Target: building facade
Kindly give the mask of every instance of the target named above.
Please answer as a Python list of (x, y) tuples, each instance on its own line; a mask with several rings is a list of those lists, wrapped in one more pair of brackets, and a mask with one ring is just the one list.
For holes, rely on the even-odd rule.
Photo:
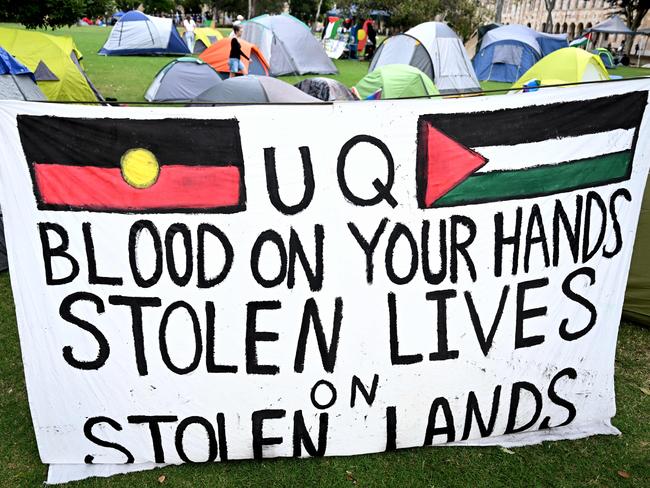
[[(548, 15), (544, 0), (503, 0), (501, 23), (506, 24), (518, 24), (525, 25), (541, 32), (566, 33), (569, 40), (580, 37), (584, 31), (605, 20), (615, 13), (616, 9), (607, 0), (556, 0), (555, 8), (552, 12), (552, 22), (550, 27), (547, 26), (547, 19)], [(624, 41), (625, 35), (605, 35), (599, 36), (596, 41), (599, 46), (611, 45), (614, 49)], [(634, 39), (634, 43), (639, 43), (643, 55), (648, 55), (650, 51), (650, 46), (645, 37), (639, 36)], [(494, 11), (496, 0), (482, 0), (483, 6)], [(640, 28), (650, 28), (650, 16), (646, 16)]]

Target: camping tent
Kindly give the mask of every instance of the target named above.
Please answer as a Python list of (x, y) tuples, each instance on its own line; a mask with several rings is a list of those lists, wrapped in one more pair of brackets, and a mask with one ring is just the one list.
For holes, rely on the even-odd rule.
[(537, 80), (539, 85), (543, 85), (605, 80), (609, 80), (609, 74), (598, 56), (578, 48), (568, 47), (556, 51), (543, 58), (534, 65), (513, 84), (512, 88), (521, 88), (531, 80)]
[(362, 79), (358, 83), (355, 87), (361, 98), (366, 98), (381, 89), (381, 99), (389, 99), (431, 96), (439, 93), (436, 87), (429, 77), (416, 68), (412, 66), (404, 64), (395, 64), (382, 66), (369, 73)]
[(405, 33), (388, 38), (383, 42), (374, 56), (369, 68), (370, 72), (381, 66), (392, 64), (407, 64), (415, 67), (430, 77), (442, 94), (481, 91), (480, 86), (461, 40), (452, 29), (442, 22), (428, 22), (417, 25)]
[(338, 71), (325, 52), (322, 46), (313, 35), (309, 27), (291, 15), (284, 14), (280, 15), (264, 15), (251, 19), (243, 24), (243, 39), (259, 47), (271, 67), (271, 75), (276, 76), (291, 74), (334, 74)]
[[(223, 74), (222, 78), (228, 77), (229, 70), (228, 61), (231, 45), (231, 39), (227, 38), (218, 41), (203, 52), (199, 58), (212, 66), (217, 71)], [(269, 75), (270, 69), (267, 61), (260, 51), (255, 45), (240, 39), (241, 51), (251, 59), (241, 58), (247, 74), (262, 75)]]
[(309, 103), (320, 102), (320, 100), (310, 96), (291, 85), (275, 78), (264, 76), (248, 75), (227, 79), (215, 85), (198, 96), (193, 101), (198, 102), (231, 103)]
[(102, 55), (176, 55), (189, 54), (189, 49), (180, 36), (171, 18), (162, 18), (150, 16), (136, 10), (125, 13), (114, 26), (106, 42), (98, 53)]
[(22, 29), (0, 28), (0, 45), (14, 57), (32, 71), (39, 86), (49, 101), (79, 101), (90, 102), (104, 100), (87, 77), (80, 63), (82, 56), (71, 37), (67, 36), (56, 36)]
[(605, 48), (596, 48), (592, 53), (598, 55), (601, 61), (606, 68), (610, 69), (617, 68), (613, 57), (609, 50)]
[(195, 35), (194, 54), (199, 54), (212, 45), (223, 38), (223, 36), (219, 30), (217, 29), (207, 27), (195, 28)]
[(319, 77), (315, 78), (309, 78), (296, 83), (294, 86), (306, 93), (314, 97), (324, 101), (357, 100), (357, 97), (344, 85), (338, 81), (328, 78)]
[[(44, 95), (35, 83), (33, 75), (29, 69), (15, 59), (8, 53), (0, 47), (0, 100), (46, 100)], [(3, 221), (2, 214), (0, 211), (0, 271), (4, 271), (8, 268), (8, 264)]]
[(501, 24), (495, 23), (488, 24), (482, 25), (475, 30), (465, 44), (465, 48), (468, 55), (471, 60), (480, 49), (483, 37), (489, 31), (493, 29), (497, 28), (501, 26)]
[(521, 25), (507, 25), (488, 31), (482, 41), (480, 50), (474, 58), (473, 63), (478, 79), (482, 81), (488, 80), (512, 83), (540, 59), (558, 49), (568, 46), (566, 34), (550, 34), (540, 33)]
[(641, 206), (641, 213), (639, 221), (625, 297), (623, 312), (624, 317), (649, 327), (650, 323), (650, 255), (647, 251), (650, 247), (650, 179), (646, 187), (645, 194)]
[(46, 97), (36, 84), (34, 76), (32, 72), (3, 49), (0, 46), (0, 100), (46, 100)]
[(189, 101), (217, 83), (221, 83), (222, 79), (216, 71), (208, 64), (198, 59), (190, 57), (184, 57), (172, 61), (160, 70), (145, 93), (145, 99), (151, 102), (172, 101)]

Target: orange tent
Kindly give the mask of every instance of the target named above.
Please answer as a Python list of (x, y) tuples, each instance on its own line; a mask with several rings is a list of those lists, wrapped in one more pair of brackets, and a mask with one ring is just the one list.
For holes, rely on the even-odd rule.
[[(228, 59), (230, 54), (231, 42), (231, 38), (224, 38), (212, 44), (209, 48), (202, 52), (199, 58), (210, 65), (217, 71), (221, 73), (229, 73)], [(269, 64), (259, 49), (255, 45), (239, 39), (242, 52), (251, 59), (240, 58), (245, 68), (245, 74), (265, 75), (269, 76)]]

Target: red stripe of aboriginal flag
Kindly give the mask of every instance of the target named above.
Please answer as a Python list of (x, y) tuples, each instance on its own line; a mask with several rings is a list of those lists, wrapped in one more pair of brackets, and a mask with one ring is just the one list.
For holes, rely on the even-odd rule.
[[(36, 164), (34, 166), (36, 182), (44, 205), (65, 206), (92, 209), (119, 209), (126, 208), (136, 210), (181, 208), (186, 209), (199, 209), (233, 207), (240, 203), (239, 168), (232, 166), (215, 167), (203, 166), (164, 165), (155, 184), (148, 188), (139, 189), (131, 186), (124, 181), (120, 169), (89, 166), (69, 166), (57, 164)], [(69, 191), (71, 184), (76, 190)]]
[[(244, 210), (246, 198), (243, 159), (238, 123), (234, 120), (163, 119), (157, 120), (109, 119), (83, 119), (42, 116), (18, 116), (18, 127), (24, 152), (30, 169), (38, 208), (44, 210), (78, 210), (131, 213), (136, 212), (155, 213), (159, 212), (224, 213)], [(144, 187), (136, 187), (127, 177), (122, 163), (123, 155), (135, 149), (143, 149), (154, 156), (159, 170), (156, 178)]]

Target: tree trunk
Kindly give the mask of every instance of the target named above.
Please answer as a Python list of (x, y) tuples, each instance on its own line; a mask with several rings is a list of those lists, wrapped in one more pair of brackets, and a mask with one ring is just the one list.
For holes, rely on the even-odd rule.
[(495, 19), (495, 23), (496, 23), (500, 24), (501, 22), (504, 0), (497, 0), (496, 4)]
[[(632, 9), (631, 7), (628, 7), (625, 12), (626, 18), (626, 23), (629, 28), (635, 31), (639, 29), (643, 19), (647, 13), (649, 9), (645, 8)], [(640, 43), (640, 40), (634, 36), (626, 37), (625, 53), (630, 55), (632, 48), (635, 43)]]
[(316, 27), (317, 23), (319, 20), (323, 0), (319, 0), (317, 10), (316, 15), (312, 24), (312, 32), (316, 32)]
[(547, 11), (546, 32), (551, 33), (553, 33), (554, 30), (553, 25), (552, 13), (554, 9), (556, 1), (557, 0), (545, 0), (545, 4)]

